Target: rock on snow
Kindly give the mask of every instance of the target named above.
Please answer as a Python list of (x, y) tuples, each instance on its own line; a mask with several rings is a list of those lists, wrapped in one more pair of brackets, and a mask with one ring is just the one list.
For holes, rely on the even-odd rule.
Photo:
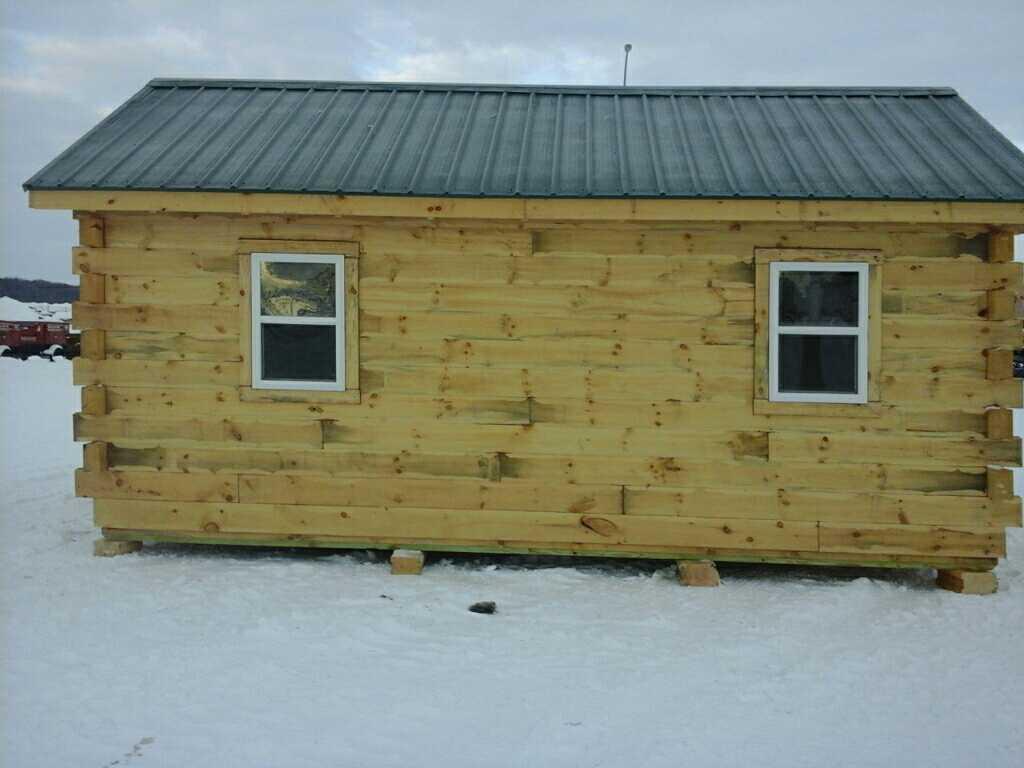
[[(721, 589), (682, 589), (667, 563), (569, 563), (522, 566), (519, 560), (479, 558), (440, 560), (416, 578), (391, 578), (386, 556), (159, 546), (116, 559), (92, 558), (89, 503), (73, 497), (72, 469), (80, 464), (80, 449), (71, 440), (71, 414), (79, 403), (67, 362), (0, 360), (2, 554), (1, 763), (5, 766), (289, 766), (673, 766), (932, 766), (1018, 766), (1024, 745), (1024, 655), (1024, 535), (1010, 531), (1010, 559), (999, 565), (1000, 593), (984, 598), (936, 591), (927, 573), (723, 566)], [(502, 610), (486, 622), (465, 610), (481, 593), (494, 598)]]

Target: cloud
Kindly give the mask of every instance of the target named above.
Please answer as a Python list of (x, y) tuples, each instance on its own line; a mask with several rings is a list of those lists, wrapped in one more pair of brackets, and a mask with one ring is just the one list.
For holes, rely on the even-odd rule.
[(64, 85), (49, 78), (36, 76), (22, 76), (0, 75), (0, 89), (14, 92), (39, 96), (49, 96), (64, 95), (67, 89)]
[(465, 80), (465, 73), (474, 72), (474, 81), (498, 83), (520, 82), (529, 83), (581, 83), (608, 82), (608, 61), (588, 54), (583, 50), (568, 48), (556, 52), (553, 56), (541, 49), (518, 45), (505, 45), (482, 47), (464, 43), (450, 48), (430, 47), (422, 52), (403, 54), (397, 52), (370, 70), (370, 79), (392, 82), (449, 82)]
[(162, 27), (135, 37), (102, 37), (43, 34), (5, 30), (3, 35), (6, 44), (11, 45), (16, 52), (8, 55), (15, 60), (14, 72), (0, 76), (0, 89), (41, 96), (58, 96), (80, 102), (92, 101), (111, 81), (134, 81), (138, 87), (155, 64), (187, 62), (195, 63), (212, 60), (213, 54), (206, 42), (204, 33), (169, 27)]

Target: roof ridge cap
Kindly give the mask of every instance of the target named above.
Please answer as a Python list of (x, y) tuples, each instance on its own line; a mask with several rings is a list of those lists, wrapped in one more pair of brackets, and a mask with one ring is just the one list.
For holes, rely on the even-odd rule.
[(511, 91), (598, 94), (752, 95), (864, 95), (887, 96), (915, 95), (928, 96), (958, 96), (957, 90), (946, 86), (833, 86), (737, 85), (697, 86), (675, 85), (639, 85), (629, 86), (586, 84), (531, 84), (362, 81), (356, 80), (314, 80), (159, 77), (150, 80), (147, 86), (153, 88), (176, 87), (202, 87), (333, 90), (337, 89), (396, 90), (464, 91), (507, 92)]

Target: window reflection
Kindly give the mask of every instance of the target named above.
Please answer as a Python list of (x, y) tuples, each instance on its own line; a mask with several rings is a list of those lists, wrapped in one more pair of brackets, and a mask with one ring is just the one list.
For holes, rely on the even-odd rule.
[(263, 261), (260, 266), (260, 311), (263, 316), (290, 316), (331, 317), (335, 315), (336, 298), (335, 291), (335, 265), (331, 263), (319, 263), (283, 261)]

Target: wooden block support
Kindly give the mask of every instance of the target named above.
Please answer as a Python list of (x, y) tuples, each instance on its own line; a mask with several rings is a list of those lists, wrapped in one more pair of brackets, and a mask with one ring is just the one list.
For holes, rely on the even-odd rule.
[(504, 454), (500, 452), (489, 454), (483, 459), (486, 467), (486, 478), (491, 481), (496, 482), (500, 482), (502, 473), (501, 465)]
[(1015, 290), (1006, 287), (987, 290), (987, 307), (986, 318), (991, 321), (1002, 321), (1020, 318), (1024, 312), (1024, 304), (1021, 300), (1021, 295)]
[(82, 413), (91, 416), (101, 416), (107, 414), (107, 401), (106, 388), (101, 385), (90, 385), (83, 386), (81, 391)]
[(1013, 415), (1012, 410), (1003, 408), (991, 408), (986, 411), (986, 433), (988, 438), (994, 440), (1005, 440), (1013, 438)]
[(81, 330), (80, 339), (81, 357), (85, 359), (94, 360), (101, 360), (105, 359), (106, 343), (105, 331), (96, 329)]
[(83, 447), (83, 468), (89, 472), (106, 472), (109, 467), (109, 443), (100, 441), (88, 442)]
[(986, 363), (987, 379), (992, 380), (1007, 380), (1013, 378), (1013, 362), (1014, 354), (1012, 348), (994, 347), (986, 350)]
[(79, 224), (79, 241), (82, 246), (94, 247), (99, 248), (105, 247), (106, 242), (105, 235), (105, 221), (103, 217), (92, 214), (82, 213), (75, 216), (78, 220)]
[(988, 250), (988, 261), (994, 263), (1001, 263), (1012, 262), (1014, 259), (1014, 236), (1012, 232), (1003, 230), (1000, 230), (989, 233)]
[(1014, 483), (1013, 472), (1011, 469), (1003, 467), (988, 467), (987, 472), (987, 495), (993, 499), (1005, 499), (1012, 498), (1014, 494)]
[(390, 559), (391, 567), (391, 573), (394, 575), (418, 575), (422, 572), (425, 560), (423, 551), (399, 549), (394, 551)]
[(939, 570), (935, 584), (940, 588), (964, 594), (986, 595), (996, 593), (998, 584), (996, 576), (990, 571)]
[(720, 585), (720, 579), (715, 562), (708, 560), (700, 561), (678, 561), (677, 565), (680, 582), (686, 586), (709, 587), (716, 587)]
[(80, 274), (79, 297), (80, 302), (92, 304), (101, 304), (105, 303), (106, 292), (105, 289), (105, 276), (101, 274), (90, 274)]
[(137, 552), (141, 550), (143, 545), (141, 541), (118, 541), (101, 538), (94, 541), (94, 556), (103, 557), (112, 557)]

